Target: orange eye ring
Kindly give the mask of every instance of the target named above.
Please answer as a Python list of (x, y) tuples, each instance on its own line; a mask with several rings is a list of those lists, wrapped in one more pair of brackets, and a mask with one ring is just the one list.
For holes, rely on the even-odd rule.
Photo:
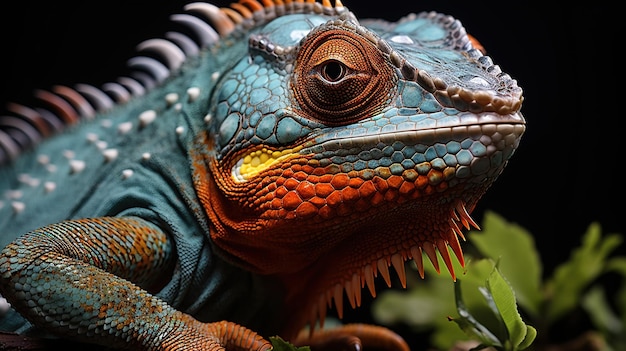
[(298, 53), (291, 88), (302, 113), (306, 116), (329, 125), (347, 124), (379, 113), (395, 93), (397, 79), (393, 68), (380, 51), (367, 39), (349, 30), (335, 27), (315, 33), (305, 40)]

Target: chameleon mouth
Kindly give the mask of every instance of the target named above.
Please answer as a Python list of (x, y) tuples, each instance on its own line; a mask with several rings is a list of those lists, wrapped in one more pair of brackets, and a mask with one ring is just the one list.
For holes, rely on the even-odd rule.
[(273, 149), (265, 146), (251, 151), (240, 157), (231, 170), (231, 176), (234, 182), (239, 184), (244, 183), (273, 166), (294, 157), (316, 152), (312, 148), (321, 148), (327, 151), (344, 150), (347, 146), (356, 147), (366, 150), (381, 142), (390, 143), (405, 141), (409, 144), (413, 144), (421, 140), (435, 140), (442, 134), (461, 136), (467, 136), (473, 133), (479, 133), (488, 135), (494, 145), (499, 142), (512, 143), (511, 136), (517, 141), (525, 129), (524, 119), (519, 113), (504, 117), (491, 114), (484, 114), (479, 116), (467, 114), (461, 120), (468, 123), (456, 123), (453, 127), (441, 122), (436, 128), (426, 128), (422, 129), (414, 127), (403, 130), (395, 130), (391, 132), (381, 131), (372, 136), (360, 135), (351, 136), (342, 135), (337, 138), (331, 137), (320, 142), (304, 144), (284, 149)]
[(449, 249), (450, 248), (463, 268), (465, 264), (463, 253), (458, 237), (464, 241), (465, 237), (461, 228), (468, 230), (472, 228), (480, 230), (478, 225), (469, 214), (464, 203), (459, 200), (450, 212), (449, 223), (450, 229), (444, 237), (433, 242), (428, 241), (416, 244), (392, 254), (374, 260), (353, 273), (351, 279), (339, 282), (322, 292), (312, 306), (310, 311), (309, 322), (312, 327), (319, 321), (319, 327), (323, 328), (327, 310), (333, 307), (333, 302), (339, 319), (343, 318), (344, 304), (344, 291), (351, 308), (354, 309), (360, 307), (362, 299), (362, 289), (367, 288), (372, 297), (376, 298), (375, 281), (379, 276), (383, 278), (388, 287), (392, 286), (390, 267), (395, 271), (403, 288), (406, 288), (406, 275), (405, 262), (413, 260), (422, 279), (424, 278), (424, 255), (431, 262), (437, 273), (442, 272), (438, 256), (441, 257), (452, 279), (456, 282), (456, 275)]

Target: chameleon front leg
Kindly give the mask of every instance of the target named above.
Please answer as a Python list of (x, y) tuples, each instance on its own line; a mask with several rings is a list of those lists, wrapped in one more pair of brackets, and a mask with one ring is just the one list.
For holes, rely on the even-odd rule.
[(139, 350), (270, 350), (270, 344), (254, 332), (231, 322), (202, 323), (170, 306), (144, 289), (156, 284), (155, 278), (161, 278), (174, 264), (173, 246), (165, 233), (157, 226), (140, 218), (128, 217), (104, 217), (67, 221), (43, 227), (22, 236), (7, 246), (0, 254), (0, 293), (7, 298), (15, 309), (34, 324), (58, 335), (89, 343), (96, 343), (115, 348)]

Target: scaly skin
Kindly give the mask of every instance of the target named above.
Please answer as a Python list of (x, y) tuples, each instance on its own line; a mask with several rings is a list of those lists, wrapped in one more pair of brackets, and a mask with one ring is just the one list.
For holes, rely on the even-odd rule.
[[(404, 262), (414, 259), (422, 276), (424, 254), (438, 269), (439, 254), (455, 279), (449, 247), (463, 265), (462, 231), (476, 225), (469, 214), (511, 158), (525, 129), (520, 88), (482, 53), (480, 45), (452, 18), (433, 13), (410, 16), (398, 22), (360, 21), (341, 4), (242, 1), (222, 10), (200, 2), (186, 8), (208, 21), (203, 24), (185, 14), (173, 18), (197, 32), (198, 44), (179, 34), (140, 44), (140, 51), (157, 51), (164, 63), (140, 57), (128, 63), (145, 72), (102, 87), (54, 87), (52, 92), (37, 92), (46, 110), (11, 104), (0, 133), (0, 188), (4, 193), (0, 203), (0, 292), (15, 309), (0, 319), (0, 329), (25, 333), (38, 328), (66, 338), (123, 349), (144, 350), (270, 350), (266, 337), (274, 335), (321, 350), (342, 346), (408, 350), (407, 344), (389, 329), (354, 323), (330, 330), (301, 332), (306, 325), (322, 324), (332, 300), (341, 318), (344, 302), (359, 307), (363, 287), (375, 296), (374, 279), (380, 275), (390, 285), (390, 266), (405, 280)], [(35, 148), (30, 145), (53, 133)]]

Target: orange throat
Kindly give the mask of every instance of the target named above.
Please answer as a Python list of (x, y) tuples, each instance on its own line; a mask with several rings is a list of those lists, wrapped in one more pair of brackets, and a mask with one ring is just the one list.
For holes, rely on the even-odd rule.
[[(318, 324), (322, 327), (328, 311), (334, 305), (338, 317), (343, 319), (344, 307), (346, 302), (354, 309), (361, 306), (362, 298), (362, 290), (367, 288), (372, 297), (376, 298), (375, 280), (380, 276), (390, 288), (392, 285), (390, 266), (395, 270), (402, 287), (406, 287), (406, 262), (413, 259), (421, 278), (424, 278), (424, 256), (428, 258), (438, 273), (441, 271), (439, 255), (454, 281), (456, 279), (450, 249), (463, 268), (465, 263), (459, 239), (465, 240), (463, 229), (479, 228), (475, 221), (471, 218), (463, 202), (457, 201), (446, 220), (442, 220), (439, 227), (429, 232), (425, 230), (418, 231), (419, 225), (395, 229), (392, 225), (384, 225), (384, 232), (381, 228), (378, 235), (367, 237), (356, 235), (326, 255), (319, 258), (305, 270), (291, 274), (280, 275), (287, 290), (286, 309), (291, 313), (291, 319), (287, 324), (285, 335), (296, 335), (307, 323), (311, 326)], [(388, 241), (391, 232), (394, 237), (391, 246)], [(432, 229), (432, 219), (423, 223), (429, 223)]]

